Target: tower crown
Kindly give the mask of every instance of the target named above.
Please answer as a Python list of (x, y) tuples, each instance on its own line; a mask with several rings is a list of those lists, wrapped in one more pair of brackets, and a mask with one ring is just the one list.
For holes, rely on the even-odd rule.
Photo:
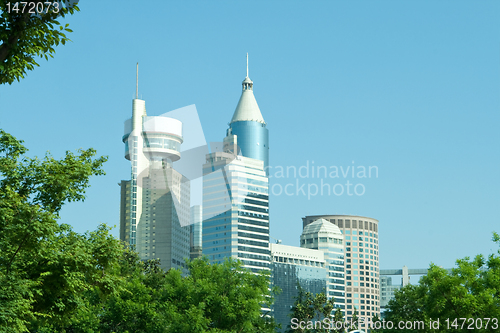
[(240, 121), (253, 121), (261, 123), (266, 124), (264, 120), (260, 110), (253, 93), (253, 81), (249, 78), (248, 73), (248, 53), (247, 55), (247, 74), (245, 78), (242, 83), (242, 94), (232, 118), (230, 124)]

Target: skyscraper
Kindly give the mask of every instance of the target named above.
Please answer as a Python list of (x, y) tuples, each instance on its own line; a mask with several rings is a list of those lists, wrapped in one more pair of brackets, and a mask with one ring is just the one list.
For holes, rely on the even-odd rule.
[(319, 219), (323, 219), (337, 226), (344, 236), (346, 290), (346, 318), (351, 319), (355, 309), (359, 318), (363, 318), (366, 322), (376, 314), (380, 317), (380, 293), (378, 244), (378, 220), (371, 218), (358, 216), (340, 215), (316, 215), (303, 217), (303, 226), (305, 231), (308, 225)]
[(247, 75), (242, 83), (242, 94), (231, 121), (221, 151), (212, 153), (207, 155), (206, 163), (203, 167), (203, 254), (208, 256), (212, 263), (221, 262), (226, 256), (240, 259), (245, 267), (256, 273), (262, 270), (269, 270), (270, 257), (269, 240), (269, 219), (268, 178), (265, 168), (268, 162), (268, 133), (265, 122), (253, 94), (253, 83), (248, 76), (248, 57), (247, 60)]
[(189, 221), (190, 217), (189, 205), (190, 201), (189, 193), (190, 189), (188, 180), (173, 168), (173, 162), (181, 158), (180, 147), (183, 141), (182, 132), (182, 123), (176, 119), (165, 117), (148, 117), (146, 113), (145, 101), (138, 99), (136, 91), (136, 97), (133, 101), (132, 118), (125, 121), (125, 133), (122, 139), (125, 144), (125, 158), (131, 161), (131, 179), (122, 181), (121, 186), (120, 234), (121, 240), (135, 248), (141, 259), (160, 259), (161, 267), (165, 269), (174, 268), (185, 268), (184, 259), (190, 257)]

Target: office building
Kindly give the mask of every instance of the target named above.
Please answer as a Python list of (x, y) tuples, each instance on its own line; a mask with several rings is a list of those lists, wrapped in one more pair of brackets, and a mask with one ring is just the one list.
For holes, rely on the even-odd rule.
[(173, 268), (185, 269), (184, 259), (190, 257), (190, 231), (189, 227), (190, 215), (189, 207), (190, 203), (190, 186), (188, 180), (173, 168), (173, 162), (181, 158), (180, 148), (183, 141), (182, 132), (182, 123), (178, 120), (166, 117), (152, 117), (146, 115), (145, 101), (138, 99), (136, 92), (136, 97), (133, 101), (132, 118), (125, 121), (125, 132), (122, 139), (125, 145), (125, 158), (131, 162), (131, 179), (121, 181), (120, 239), (135, 249), (142, 260), (159, 259), (162, 268), (166, 270)]
[(246, 268), (256, 273), (262, 270), (269, 270), (270, 260), (269, 237), (269, 219), (268, 178), (265, 167), (268, 162), (268, 134), (265, 122), (253, 94), (253, 83), (248, 76), (248, 61), (247, 64), (247, 75), (242, 84), (242, 93), (224, 139), (222, 149), (207, 155), (206, 163), (203, 167), (203, 205), (202, 248), (203, 255), (207, 255), (212, 263), (218, 263), (229, 257), (240, 259)]
[(372, 218), (358, 216), (340, 215), (316, 215), (303, 217), (303, 228), (319, 219), (323, 219), (337, 226), (344, 236), (345, 266), (346, 289), (345, 293), (346, 305), (346, 315), (347, 319), (351, 319), (355, 308), (359, 318), (363, 318), (366, 321), (376, 315), (380, 316), (380, 296), (379, 263), (378, 221)]

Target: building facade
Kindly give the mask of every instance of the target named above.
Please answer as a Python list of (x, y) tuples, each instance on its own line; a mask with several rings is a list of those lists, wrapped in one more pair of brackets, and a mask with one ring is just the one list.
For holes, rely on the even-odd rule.
[(200, 258), (202, 255), (202, 205), (196, 205), (191, 207), (191, 212), (190, 235), (190, 259)]
[(182, 123), (178, 120), (166, 117), (148, 117), (146, 113), (145, 101), (137, 98), (133, 100), (132, 118), (125, 121), (125, 132), (122, 139), (125, 145), (125, 158), (131, 162), (131, 179), (120, 182), (121, 188), (120, 235), (121, 240), (135, 249), (142, 260), (159, 259), (161, 267), (166, 270), (173, 268), (185, 269), (184, 259), (190, 257), (190, 231), (189, 227), (190, 215), (190, 186), (188, 180), (173, 168), (173, 162), (181, 158), (180, 147), (182, 143)]
[(271, 252), (271, 264), (272, 270), (271, 279), (272, 287), (276, 286), (281, 289), (281, 293), (275, 297), (275, 301), (273, 307), (273, 315), (276, 322), (282, 325), (281, 332), (284, 332), (291, 323), (291, 310), (298, 295), (298, 283), (306, 291), (315, 294), (325, 292), (327, 288), (327, 266), (325, 260), (323, 251), (299, 247), (290, 246), (279, 244), (270, 244)]
[(204, 166), (203, 189), (203, 236), (202, 247), (203, 255), (207, 255), (212, 263), (220, 263), (227, 257), (237, 258), (243, 262), (244, 266), (254, 272), (269, 270), (270, 260), (269, 237), (269, 220), (268, 179), (265, 173), (262, 161), (235, 155), (229, 152), (218, 152), (207, 155), (207, 162)]
[(380, 316), (380, 292), (379, 269), (379, 259), (378, 252), (379, 248), (378, 233), (378, 221), (372, 218), (358, 216), (342, 215), (316, 215), (303, 217), (303, 228), (319, 219), (323, 219), (337, 226), (344, 236), (345, 265), (346, 291), (346, 319), (351, 319), (355, 310), (359, 318), (363, 318), (365, 322), (372, 319), (374, 315)]

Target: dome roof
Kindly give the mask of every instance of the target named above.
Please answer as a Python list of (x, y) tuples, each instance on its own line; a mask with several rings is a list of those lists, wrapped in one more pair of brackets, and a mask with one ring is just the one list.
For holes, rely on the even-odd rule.
[(319, 219), (307, 225), (303, 230), (302, 235), (311, 234), (323, 233), (334, 234), (342, 234), (339, 228), (334, 224), (324, 219)]

